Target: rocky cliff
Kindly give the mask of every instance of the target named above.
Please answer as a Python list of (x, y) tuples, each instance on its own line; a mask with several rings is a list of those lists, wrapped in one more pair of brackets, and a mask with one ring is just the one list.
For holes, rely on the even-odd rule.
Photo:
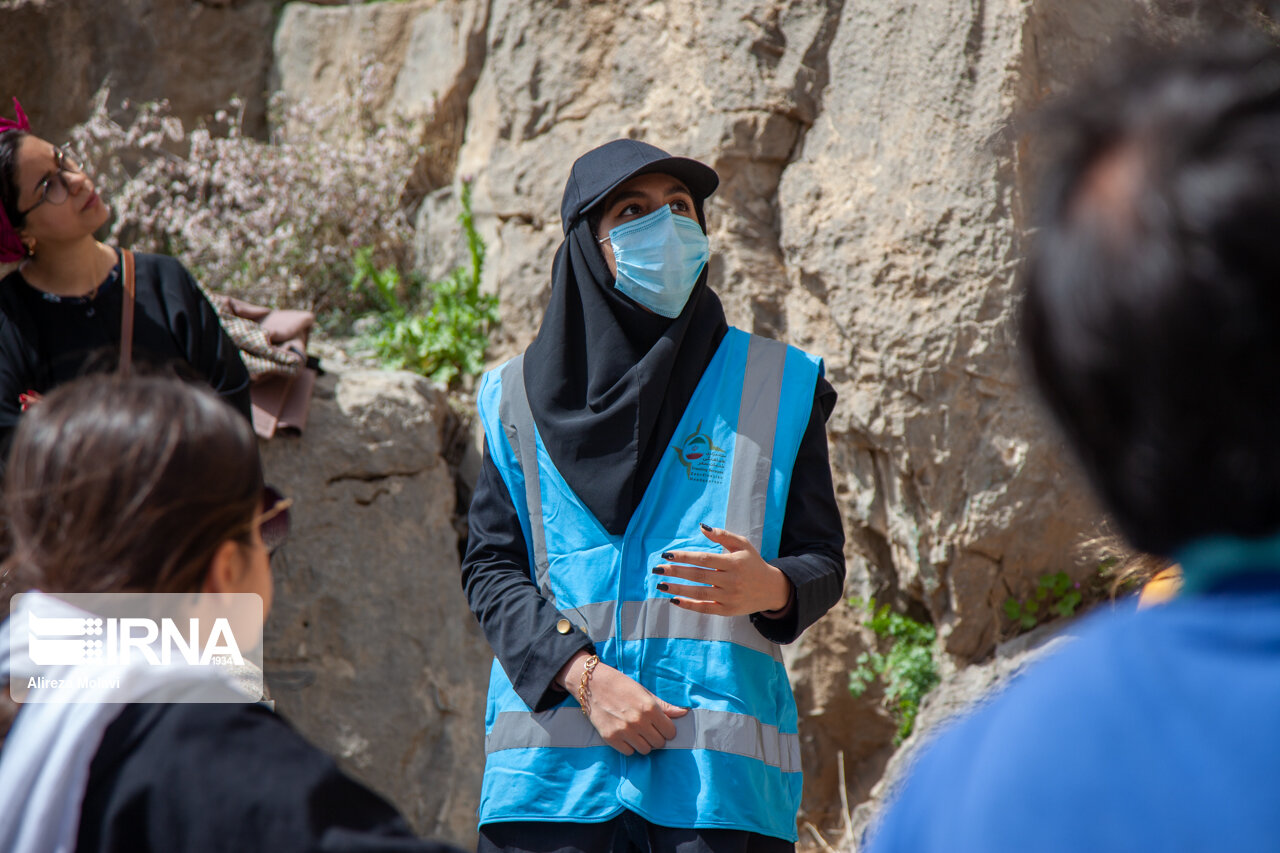
[[(1029, 164), (1011, 122), (1065, 80), (1137, 10), (1106, 3), (916, 2), (539, 3), (420, 1), (359, 7), (286, 6), (275, 40), (279, 88), (293, 97), (326, 98), (331, 78), (378, 58), (390, 67), (387, 107), (443, 111), (424, 136), (424, 149), (455, 163), (449, 183), (427, 191), (418, 226), (422, 264), (435, 273), (454, 265), (457, 240), (449, 211), (459, 175), (475, 176), (475, 206), (491, 252), (486, 284), (501, 296), (504, 328), (495, 355), (515, 353), (531, 339), (547, 296), (550, 259), (560, 240), (558, 199), (573, 157), (613, 137), (634, 136), (713, 164), (723, 180), (708, 213), (713, 253), (710, 278), (734, 324), (782, 338), (822, 355), (841, 400), (829, 426), (833, 465), (849, 538), (850, 590), (899, 600), (938, 624), (945, 650), (964, 661), (982, 659), (1001, 638), (1000, 604), (1047, 572), (1082, 573), (1073, 548), (1097, 517), (1022, 385), (1010, 322)], [(879, 777), (894, 728), (877, 704), (847, 695), (847, 671), (866, 644), (852, 613), (840, 607), (790, 652), (806, 713), (807, 816), (821, 827), (835, 819), (836, 751), (843, 749), (855, 802)], [(430, 53), (414, 52), (426, 32), (436, 33)], [(316, 32), (344, 32), (343, 39), (312, 39)], [(387, 47), (362, 55), (350, 43)]]
[(271, 65), (271, 38), (281, 3), (276, 0), (0, 0), (0, 77), (6, 112), (13, 94), (23, 100), (34, 126), (57, 142), (62, 141), (67, 130), (88, 117), (91, 98), (104, 86), (111, 87), (114, 99), (169, 100), (177, 116), (187, 121), (209, 116), (236, 95), (246, 101), (246, 127), (263, 132), (266, 128), (266, 81)]
[(281, 435), (261, 445), (268, 480), (296, 500), (290, 541), (273, 559), (276, 595), (265, 638), (267, 684), (278, 710), (358, 776), (396, 804), (419, 831), (465, 844), (473, 837), (484, 749), (482, 720), (491, 653), (461, 597), (458, 540), (454, 524), (454, 471), (467, 442), (458, 440), (459, 421), (442, 392), (413, 374), (359, 369), (329, 357), (327, 372), (318, 382), (304, 436)]
[[(942, 647), (960, 666), (986, 658), (1006, 636), (999, 606), (1049, 572), (1087, 573), (1073, 552), (1097, 514), (1023, 383), (1013, 340), (1014, 285), (1037, 156), (1019, 130), (1021, 118), (1077, 76), (1116, 35), (1139, 20), (1175, 31), (1249, 18), (1253, 2), (1162, 0), (558, 0), (415, 0), (353, 4), (224, 0), (5, 0), (0, 6), (8, 62), (0, 64), (1, 91), (22, 93), (34, 117), (61, 128), (83, 117), (90, 93), (110, 75), (117, 96), (169, 97), (182, 115), (203, 115), (235, 91), (260, 110), (268, 90), (318, 100), (345, 98), (369, 61), (385, 66), (379, 109), (420, 116), (424, 132), (413, 184), (421, 265), (435, 275), (458, 260), (454, 196), (462, 176), (474, 177), (477, 223), (490, 245), (485, 287), (501, 296), (503, 326), (491, 352), (495, 360), (523, 349), (535, 331), (550, 283), (550, 259), (560, 239), (558, 198), (576, 155), (619, 135), (639, 138), (714, 165), (723, 182), (707, 212), (713, 253), (709, 278), (734, 324), (820, 353), (841, 400), (829, 425), (833, 468), (849, 541), (849, 591), (889, 599), (938, 625)], [(282, 572), (282, 624), (274, 638), (281, 705), (371, 778), (395, 766), (394, 796), (425, 830), (464, 833), (481, 749), (475, 673), (484, 667), (484, 645), (457, 620), (456, 545), (445, 535), (453, 490), (431, 435), (440, 422), (424, 414), (421, 429), (392, 430), (404, 399), (435, 412), (426, 391), (405, 379), (366, 415), (350, 402), (366, 377), (344, 376), (322, 401), (308, 438), (268, 448), (270, 465), (299, 472), (298, 488), (327, 507), (312, 550), (292, 554)], [(852, 802), (865, 799), (892, 753), (893, 724), (874, 702), (849, 696), (846, 672), (869, 641), (849, 608), (839, 607), (788, 653), (804, 715), (807, 818), (823, 829), (838, 822), (835, 753), (843, 750)], [(455, 777), (458, 792), (441, 792), (429, 775)], [(373, 737), (354, 721), (378, 719)], [(372, 742), (394, 726), (393, 743)]]

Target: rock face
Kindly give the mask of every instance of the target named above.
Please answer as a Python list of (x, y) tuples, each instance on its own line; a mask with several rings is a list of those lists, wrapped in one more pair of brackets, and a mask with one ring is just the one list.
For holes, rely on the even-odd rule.
[(412, 0), (343, 7), (293, 2), (284, 7), (274, 40), (275, 62), (271, 81), (288, 98), (327, 102), (352, 98), (354, 86), (373, 85), (371, 106), (385, 115), (390, 113), (423, 120), (421, 151), (407, 195), (411, 202), (454, 182), (458, 152), (467, 126), (468, 102), (485, 53), (485, 27), (489, 16), (487, 3)]
[[(1015, 272), (1024, 248), (1027, 201), (1040, 153), (1020, 132), (1019, 119), (1090, 67), (1102, 49), (1134, 21), (1156, 22), (1170, 33), (1249, 18), (1262, 0), (487, 0), (285, 4), (273, 30), (271, 0), (0, 0), (6, 48), (22, 54), (0, 71), (46, 126), (62, 127), (86, 112), (88, 96), (111, 70), (117, 96), (170, 97), (183, 117), (211, 109), (233, 91), (260, 94), (265, 62), (272, 61), (271, 85), (293, 98), (347, 99), (369, 61), (380, 64), (373, 104), (422, 117), (422, 150), (407, 199), (417, 203), (420, 265), (434, 278), (457, 263), (456, 193), (463, 177), (474, 178), (474, 211), (489, 249), (485, 286), (500, 295), (503, 323), (490, 352), (498, 360), (528, 345), (547, 301), (562, 187), (574, 157), (614, 137), (638, 137), (715, 166), (723, 182), (708, 208), (712, 285), (736, 326), (798, 344), (822, 356), (841, 399), (829, 425), (832, 465), (848, 538), (849, 592), (891, 600), (936, 623), (942, 648), (960, 665), (986, 659), (1005, 636), (1000, 605), (1058, 569), (1080, 577), (1075, 548), (1098, 514), (1024, 385), (1014, 342)], [(311, 543), (294, 542), (281, 567), (280, 609), (271, 647), (281, 708), (387, 791), (428, 831), (470, 832), (462, 800), (478, 795), (480, 688), (469, 681), (471, 661), (487, 654), (456, 596), (456, 549), (440, 502), (453, 494), (437, 443), (443, 410), (412, 382), (358, 404), (354, 377), (345, 376), (320, 400), (307, 438), (266, 447), (272, 468), (294, 473), (308, 502), (323, 496)], [(843, 750), (853, 802), (867, 796), (890, 758), (893, 724), (872, 699), (848, 696), (846, 673), (869, 640), (843, 605), (787, 652), (804, 716), (805, 818), (824, 828), (838, 815), (834, 755)]]
[[(850, 590), (913, 607), (938, 625), (941, 647), (961, 663), (988, 657), (1005, 634), (1000, 607), (1008, 596), (1026, 594), (1044, 573), (1089, 573), (1074, 555), (1078, 541), (1097, 524), (1097, 511), (1024, 385), (1014, 343), (1015, 273), (1023, 247), (1026, 201), (1039, 153), (1019, 136), (1016, 121), (1087, 68), (1101, 49), (1133, 21), (1154, 14), (1146, 2), (1090, 0), (754, 0), (591, 3), (584, 0), (419, 0), (390, 11), (289, 6), (284, 19), (291, 28), (316, 17), (332, 28), (339, 15), (377, 44), (438, 22), (427, 52), (388, 50), (387, 102), (404, 98), (424, 66), (437, 69), (431, 88), (468, 95), (464, 111), (451, 106), (448, 120), (466, 123), (461, 148), (443, 145), (453, 181), (428, 180), (418, 222), (421, 263), (434, 276), (457, 263), (456, 181), (472, 175), (478, 226), (490, 245), (486, 284), (501, 296), (503, 324), (492, 355), (502, 358), (528, 345), (547, 300), (552, 256), (562, 237), (557, 207), (572, 159), (613, 137), (636, 137), (714, 165), (723, 180), (709, 207), (710, 281), (736, 326), (793, 342), (823, 356), (841, 400), (829, 425), (835, 480), (849, 538)], [(892, 725), (873, 701), (849, 698), (845, 674), (867, 642), (843, 610), (810, 632), (788, 655), (805, 712), (806, 815), (821, 823), (836, 800), (833, 754), (844, 750), (854, 797), (867, 792), (888, 759)], [(341, 49), (319, 39), (297, 56), (282, 27), (275, 59), (284, 91), (323, 99), (328, 88), (318, 70), (342, 63)], [(1199, 4), (1182, 3), (1165, 15), (1195, 16)]]
[(420, 833), (472, 846), (482, 767), (484, 705), (491, 654), (467, 607), (459, 583), (458, 537), (453, 526), (454, 481), (444, 454), (458, 425), (445, 400), (425, 379), (411, 374), (340, 369), (319, 379), (306, 433), (300, 437), (279, 437), (261, 445), (268, 480), (295, 499), (291, 540), (273, 559), (276, 595), (266, 634), (266, 678), (278, 710), (315, 742), (338, 757), (346, 769), (394, 802)]
[[(574, 156), (615, 136), (636, 136), (713, 164), (723, 181), (710, 207), (711, 281), (734, 324), (791, 341), (823, 355), (842, 400), (830, 425), (834, 466), (851, 542), (852, 578), (863, 588), (921, 602), (941, 628), (947, 650), (968, 660), (990, 653), (999, 635), (999, 606), (1010, 593), (1025, 591), (1042, 572), (1076, 569), (1071, 546), (1096, 517), (1022, 386), (1011, 335), (1012, 280), (1020, 246), (1022, 177), (1009, 119), (1028, 102), (1022, 86), (1029, 15), (1025, 4), (807, 2), (665, 3), (643, 5), (541, 4), (495, 1), (490, 8), (486, 56), (472, 98), (458, 172), (476, 175), (475, 203), (491, 241), (489, 281), (503, 299), (503, 351), (519, 350), (532, 337), (548, 294), (550, 260), (561, 238), (557, 199)], [(439, 203), (421, 226), (425, 256), (450, 255), (454, 228)]]
[[(499, 356), (519, 350), (531, 339), (548, 296), (551, 257), (562, 237), (557, 206), (571, 160), (589, 148), (619, 136), (637, 137), (711, 163), (723, 181), (708, 211), (713, 252), (710, 279), (734, 324), (795, 343), (822, 355), (841, 399), (830, 425), (833, 466), (850, 541), (851, 589), (921, 603), (940, 628), (946, 650), (966, 660), (988, 655), (1000, 636), (1000, 606), (1009, 594), (1025, 592), (1041, 573), (1077, 568), (1072, 546), (1097, 517), (1022, 385), (1012, 342), (1013, 276), (1021, 244), (1020, 210), (1025, 179), (1009, 120), (1072, 70), (1028, 36), (1068, 18), (1104, 42), (1112, 22), (1096, 4), (853, 2), (782, 2), (537, 3), (493, 0), (455, 173), (473, 175), (481, 230), (490, 242), (488, 285), (501, 295), (503, 318)], [(802, 640), (791, 661), (812, 724), (806, 732), (807, 810), (820, 822), (835, 799), (833, 754), (843, 748), (856, 792), (866, 792), (887, 758), (892, 726), (877, 706), (847, 696), (847, 670), (866, 644), (843, 613)], [(435, 275), (457, 262), (451, 187), (430, 196), (418, 223), (424, 264)], [(324, 86), (288, 71), (301, 66), (276, 40), (284, 90), (319, 96)], [(466, 18), (464, 2), (402, 6), (403, 24), (430, 14)], [(439, 55), (442, 67), (472, 68), (476, 46), (460, 37)], [(393, 73), (392, 91), (402, 92), (413, 64), (406, 58)], [(313, 67), (336, 61), (324, 50), (306, 59)], [(352, 10), (353, 28), (365, 26), (374, 13)], [(298, 17), (341, 13), (299, 7)], [(1026, 81), (1029, 67), (1040, 77), (1034, 90)], [(468, 89), (469, 70), (451, 89)]]
[(0, 30), (5, 38), (0, 65), (0, 92), (5, 116), (10, 113), (9, 96), (20, 97), (37, 133), (61, 143), (71, 127), (89, 116), (92, 96), (105, 84), (113, 88), (112, 106), (125, 97), (138, 101), (168, 99), (176, 115), (189, 125), (225, 106), (232, 95), (245, 99), (245, 128), (252, 133), (266, 130), (266, 80), (271, 63), (271, 31), (280, 0), (114, 0), (100, 3), (81, 0), (6, 0), (0, 3)]

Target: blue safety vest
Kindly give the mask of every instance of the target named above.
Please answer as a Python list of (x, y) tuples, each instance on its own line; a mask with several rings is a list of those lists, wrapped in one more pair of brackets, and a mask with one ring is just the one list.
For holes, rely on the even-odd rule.
[(602, 663), (615, 667), (667, 702), (692, 710), (674, 721), (677, 736), (651, 754), (625, 756), (605, 744), (571, 695), (551, 709), (535, 713), (518, 697), (497, 660), (492, 667), (486, 714), (486, 764), (480, 806), (480, 824), (504, 821), (602, 822), (627, 809), (663, 826), (741, 829), (795, 841), (801, 782), (797, 712), (778, 645), (763, 637), (748, 618), (704, 615), (672, 606), (651, 571), (666, 550), (719, 551), (699, 530), (699, 521), (747, 536), (767, 561), (776, 557), (793, 466), (810, 414), (822, 361), (797, 349), (731, 327), (707, 367), (681, 419), (671, 444), (622, 536), (608, 534), (559, 474), (537, 434), (524, 390), (521, 356), (485, 375), (477, 399), (489, 453), (509, 490), (528, 546), (531, 575), (544, 597), (593, 640)]

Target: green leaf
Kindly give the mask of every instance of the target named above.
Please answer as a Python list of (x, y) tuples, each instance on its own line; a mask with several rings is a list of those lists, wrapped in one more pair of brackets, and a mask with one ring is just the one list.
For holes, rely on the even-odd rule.
[(903, 614), (896, 613), (886, 604), (877, 604), (874, 600), (864, 601), (855, 597), (849, 603), (865, 611), (864, 621), (888, 646), (887, 653), (871, 650), (860, 653), (856, 660), (857, 666), (850, 672), (850, 690), (855, 695), (862, 695), (873, 679), (878, 678), (884, 687), (884, 702), (899, 726), (896, 739), (898, 743), (912, 731), (919, 704), (939, 680), (934, 652), (937, 631), (932, 625), (918, 622)]
[(1079, 591), (1073, 589), (1066, 594), (1056, 605), (1056, 609), (1060, 616), (1068, 617), (1074, 614), (1076, 610), (1082, 602), (1082, 596)]
[(497, 296), (479, 293), (485, 248), (483, 240), (475, 229), (471, 208), (471, 182), (463, 182), (459, 220), (468, 244), (469, 267), (459, 267), (437, 282), (426, 282), (418, 275), (403, 276), (397, 268), (376, 269), (371, 247), (361, 247), (354, 253), (351, 289), (371, 293), (383, 310), (374, 316), (376, 326), (366, 337), (385, 366), (411, 368), (445, 385), (456, 386), (461, 376), (478, 374), (483, 368), (490, 327), (499, 321)]

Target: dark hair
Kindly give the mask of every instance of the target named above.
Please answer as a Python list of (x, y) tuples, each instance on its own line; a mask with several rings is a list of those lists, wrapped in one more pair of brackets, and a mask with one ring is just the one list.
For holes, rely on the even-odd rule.
[(4, 212), (13, 228), (21, 229), (25, 223), (25, 216), (20, 214), (18, 205), (20, 190), (17, 180), (17, 154), (22, 139), (30, 134), (16, 129), (0, 133), (0, 203), (3, 207)]
[(255, 439), (245, 419), (211, 392), (169, 376), (123, 378), (95, 375), (61, 386), (24, 414), (16, 433), (5, 478), (4, 505), (14, 551), (5, 563), (2, 601), (21, 589), (34, 587), (53, 592), (182, 592), (198, 590), (217, 547), (229, 539), (248, 542), (261, 495), (262, 475)]
[[(92, 375), (56, 388), (22, 417), (12, 445), (3, 496), (13, 551), (0, 569), (0, 609), (7, 614), (12, 595), (34, 587), (51, 592), (183, 592), (199, 590), (216, 549), (227, 540), (248, 542), (261, 496), (262, 474), (254, 436), (245, 419), (211, 392), (171, 376), (134, 377)], [(0, 680), (0, 748), (19, 709)]]
[(1039, 203), (1039, 226), (1025, 271), (1022, 335), (1037, 384), (1124, 534), (1141, 550), (1169, 556), (1179, 545), (1207, 535), (1259, 536), (1280, 529), (1280, 194), (1280, 51), (1261, 42), (1236, 37), (1159, 54), (1143, 52), (1108, 70), (1062, 105), (1045, 124), (1057, 148)]
[[(597, 203), (583, 212), (587, 219), (589, 228), (592, 235), (597, 235), (605, 213), (616, 194), (610, 192), (610, 195), (602, 199)], [(697, 196), (690, 188), (690, 195), (694, 202), (696, 218), (700, 226), (705, 233), (707, 229), (704, 210), (706, 198)]]

